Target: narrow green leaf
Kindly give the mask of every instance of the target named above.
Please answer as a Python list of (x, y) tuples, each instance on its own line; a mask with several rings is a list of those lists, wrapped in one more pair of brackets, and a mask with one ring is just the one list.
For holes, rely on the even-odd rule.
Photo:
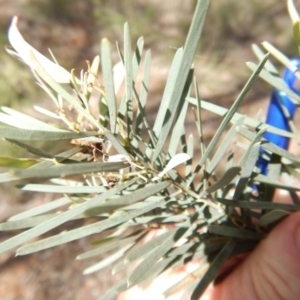
[(101, 95), (99, 101), (99, 109), (100, 113), (99, 120), (100, 124), (104, 127), (106, 127), (108, 123), (109, 115), (107, 100), (103, 95)]
[(162, 233), (162, 234), (147, 242), (130, 252), (124, 259), (124, 264), (129, 264), (144, 256), (162, 244), (165, 240), (171, 236), (173, 236), (174, 232), (175, 229)]
[(135, 245), (135, 243), (134, 242), (127, 245), (126, 245), (119, 250), (114, 252), (113, 254), (109, 255), (104, 259), (97, 263), (84, 270), (83, 274), (85, 275), (93, 273), (102, 269), (110, 265), (117, 260), (124, 256), (124, 255), (129, 249)]
[[(129, 213), (125, 213), (115, 216), (113, 216), (105, 220), (101, 221), (72, 230), (51, 237), (26, 245), (22, 247), (17, 250), (17, 255), (24, 255), (35, 252), (52, 247), (72, 241), (73, 241), (92, 234), (98, 233), (112, 227), (125, 222), (131, 219), (143, 214), (156, 208), (162, 206), (166, 204), (165, 199), (157, 202), (150, 204), (142, 208)], [(0, 252), (6, 250), (3, 245), (9, 244), (9, 248), (12, 248), (11, 244), (10, 239), (0, 245)], [(95, 201), (90, 201), (83, 204), (88, 209), (91, 205), (95, 205)], [(108, 196), (103, 194), (96, 198), (100, 198), (104, 200)], [(17, 246), (22, 243), (24, 240), (18, 240)], [(114, 189), (110, 189), (106, 194), (112, 191)], [(122, 188), (124, 189), (127, 187), (123, 185)], [(13, 238), (17, 238), (21, 235), (19, 235)], [(48, 231), (48, 225), (46, 231)], [(17, 245), (16, 244), (15, 243), (13, 247)], [(114, 190), (114, 195), (116, 192)], [(54, 218), (50, 220), (51, 222)], [(40, 232), (37, 233), (40, 235)]]
[(22, 178), (48, 178), (63, 177), (73, 175), (80, 175), (90, 173), (109, 171), (115, 171), (123, 168), (128, 167), (128, 164), (123, 162), (106, 162), (104, 163), (84, 163), (62, 164), (56, 165), (49, 168), (44, 169), (40, 168), (34, 168), (28, 169), (21, 171), (14, 171), (13, 175), (16, 175)]
[(183, 55), (183, 49), (181, 48), (176, 51), (176, 52), (170, 69), (168, 78), (166, 83), (165, 88), (156, 118), (153, 130), (156, 136), (157, 137), (158, 137), (162, 128), (164, 123), (164, 119), (166, 118), (167, 112), (169, 108), (171, 100), (172, 100), (171, 96), (172, 92), (176, 83), (177, 76), (179, 76), (180, 66)]
[[(156, 141), (157, 140), (152, 130), (146, 117), (145, 111), (140, 102), (139, 97), (135, 88), (134, 86), (133, 89), (133, 90), (135, 97), (140, 113), (141, 117), (142, 115), (143, 124), (144, 124), (150, 138), (149, 144), (148, 148), (151, 145), (152, 149)], [(131, 136), (131, 140), (134, 134), (132, 132)], [(148, 149), (145, 151), (147, 152)], [(135, 136), (137, 136), (136, 133)]]
[[(16, 145), (26, 150), (30, 153), (32, 153), (36, 155), (40, 158), (54, 158), (54, 155), (53, 155), (49, 153), (32, 146), (22, 142), (16, 140), (10, 139), (4, 139), (14, 145)], [(78, 153), (80, 150), (79, 148)]]
[(154, 127), (154, 132), (158, 138), (158, 142), (154, 154), (153, 161), (155, 161), (159, 154), (169, 133), (171, 127), (176, 114), (177, 114), (177, 110), (181, 97), (183, 97), (183, 92), (188, 79), (189, 74), (193, 61), (203, 26), (210, 0), (201, 0), (203, 1), (198, 1), (189, 31), (183, 50), (179, 49), (174, 59), (176, 63), (175, 75), (170, 78), (174, 81), (170, 84), (168, 79), (166, 90), (167, 91), (166, 100), (167, 105), (162, 114), (163, 115), (158, 114), (157, 119), (162, 118), (163, 123), (159, 126), (155, 124)]
[(158, 260), (162, 258), (164, 254), (168, 252), (174, 244), (183, 234), (186, 230), (186, 228), (176, 228), (176, 229), (172, 231), (170, 235), (157, 247), (150, 252), (144, 259), (134, 270), (129, 276), (127, 281), (129, 286), (136, 284), (140, 277), (144, 275)]
[(97, 132), (83, 132), (79, 133), (73, 132), (56, 132), (37, 130), (32, 130), (18, 129), (9, 127), (5, 127), (1, 126), (0, 129), (0, 138), (3, 138), (17, 140), (40, 141), (56, 141), (72, 139), (76, 139), (84, 137), (94, 136), (98, 134)]
[(210, 142), (204, 154), (201, 158), (190, 181), (191, 182), (194, 180), (198, 172), (202, 167), (205, 163), (207, 159), (218, 142), (221, 136), (221, 135), (232, 118), (241, 102), (254, 83), (257, 77), (263, 70), (262, 70), (269, 56), (268, 54), (267, 54), (255, 69), (253, 73), (250, 77), (246, 84), (244, 86), (242, 90), (233, 104), (226, 114), (219, 127), (215, 133), (214, 136)]
[[(190, 94), (190, 87), (192, 82), (194, 69), (192, 68), (191, 68), (188, 74), (188, 76), (182, 92), (182, 94), (178, 102), (174, 108), (173, 105), (173, 101), (170, 102), (170, 106), (167, 111), (165, 117), (164, 123), (159, 135), (158, 140), (155, 147), (153, 161), (158, 157), (159, 153), (162, 149), (163, 146), (166, 142), (171, 127), (168, 125), (171, 119), (172, 119), (172, 123), (174, 122), (174, 118), (178, 116), (185, 102), (185, 98)], [(161, 137), (165, 136), (165, 139)], [(159, 151), (156, 149), (160, 149)]]
[(105, 88), (108, 109), (109, 113), (110, 127), (111, 132), (114, 134), (116, 130), (117, 111), (116, 102), (115, 91), (112, 71), (113, 71), (111, 55), (111, 48), (110, 43), (108, 39), (104, 38), (101, 42), (101, 61), (102, 69), (103, 81)]
[[(254, 53), (257, 57), (260, 62), (262, 60), (266, 53), (262, 51), (260, 47), (258, 45), (254, 44), (252, 44), (252, 49)], [(274, 65), (268, 60), (265, 65), (265, 69), (271, 73), (278, 74), (279, 74), (278, 71)]]
[[(133, 78), (135, 78), (138, 72), (138, 69), (140, 65), (142, 59), (142, 55), (144, 46), (144, 41), (143, 37), (140, 37), (139, 39), (138, 37), (136, 49), (132, 59), (132, 68)], [(135, 79), (132, 80), (135, 81)]]
[(38, 163), (38, 160), (27, 158), (20, 158), (20, 159), (8, 157), (1, 157), (0, 155), (0, 165), (1, 167), (20, 168), (27, 168)]
[(152, 185), (143, 186), (136, 191), (127, 195), (114, 199), (112, 199), (102, 204), (92, 208), (88, 211), (86, 211), (87, 216), (88, 215), (96, 215), (112, 211), (117, 209), (137, 202), (141, 200), (146, 199), (152, 195), (153, 195), (165, 189), (172, 184), (171, 183), (170, 181), (163, 181), (156, 184)]
[[(200, 259), (199, 267), (194, 271), (191, 274), (190, 272), (184, 277), (171, 286), (163, 292), (164, 296), (167, 297), (172, 295), (180, 290), (187, 290), (191, 291), (187, 294), (191, 294), (191, 293), (196, 286), (196, 284), (190, 284), (191, 280), (191, 276), (196, 277), (199, 273), (201, 277), (201, 275), (207, 267), (207, 258), (203, 255)], [(185, 263), (184, 259), (187, 259), (184, 257), (179, 260), (179, 265), (182, 261), (182, 265), (186, 264)], [(181, 300), (185, 300), (188, 298), (186, 297), (179, 299)], [(177, 268), (177, 263), (176, 266)]]
[(259, 220), (257, 224), (257, 225), (262, 227), (265, 226), (276, 223), (277, 222), (281, 220), (285, 217), (289, 215), (289, 212), (284, 210), (273, 210), (263, 215)]
[(236, 133), (236, 128), (241, 125), (242, 125), (245, 119), (245, 117), (240, 118), (242, 119), (237, 120), (230, 129), (225, 136), (222, 141), (220, 146), (217, 150), (206, 169), (207, 174), (211, 174), (219, 163), (222, 158), (223, 158), (226, 151), (228, 147), (232, 141)]
[(149, 280), (153, 280), (155, 278), (162, 272), (167, 268), (170, 268), (175, 259), (174, 257), (170, 257), (168, 258), (164, 258), (160, 261), (147, 270), (146, 271), (142, 276), (138, 278), (135, 284), (140, 286), (141, 285), (147, 284), (147, 283)]
[(76, 257), (77, 260), (80, 260), (92, 257), (106, 252), (119, 247), (127, 243), (128, 242), (130, 242), (138, 240), (141, 235), (140, 233), (144, 232), (140, 230), (133, 234), (121, 239), (117, 237), (115, 238), (118, 238), (112, 241), (113, 237), (106, 240), (109, 241), (98, 247), (88, 251), (81, 254)]
[[(298, 95), (290, 89), (281, 77), (272, 75), (272, 74), (265, 70), (262, 70), (259, 75), (259, 76), (271, 85), (277, 89), (282, 91), (288, 95), (291, 99), (291, 101), (295, 103), (296, 105), (300, 103), (300, 96)], [(257, 68), (257, 65), (255, 63), (249, 62), (248, 61), (247, 66), (252, 70), (253, 70)]]
[[(53, 112), (42, 107), (35, 105), (32, 107), (38, 112), (48, 117), (49, 117), (60, 120), (61, 118), (60, 116)], [(55, 127), (53, 128), (55, 131), (60, 130)]]
[[(131, 185), (137, 180), (135, 179), (126, 183), (113, 188), (102, 194), (86, 202), (81, 204), (74, 207), (70, 210), (66, 211), (51, 219), (35, 227), (13, 237), (5, 241), (0, 244), (0, 254), (15, 247), (31, 239), (51, 230), (52, 229), (62, 224), (84, 212), (86, 210), (98, 203), (105, 200)], [(27, 245), (29, 246), (33, 244)], [(62, 235), (59, 236), (62, 237)]]
[(184, 126), (184, 123), (186, 119), (186, 115), (188, 107), (188, 103), (186, 100), (175, 123), (173, 128), (169, 146), (168, 152), (171, 158), (172, 157), (176, 154), (180, 140), (181, 135), (179, 133), (183, 130)]
[(132, 51), (130, 34), (129, 27), (128, 23), (125, 23), (124, 28), (124, 54), (125, 76), (125, 85), (126, 105), (127, 127), (127, 134), (128, 138), (130, 137), (130, 133), (132, 129), (133, 115), (132, 109), (133, 91), (133, 79), (132, 60), (132, 56), (131, 51)]
[[(196, 78), (194, 81), (194, 85), (196, 97), (196, 111), (195, 113), (196, 125), (199, 136), (200, 142), (200, 152), (202, 156), (204, 154), (206, 150), (206, 146), (204, 142), (203, 129), (201, 115), (202, 108), (202, 104), (200, 98), (197, 81), (196, 82)], [(209, 160), (208, 161), (209, 163)]]
[(260, 143), (256, 143), (251, 147), (248, 155), (247, 156), (247, 160), (246, 160), (244, 168), (243, 167), (241, 175), (238, 180), (238, 181), (233, 197), (233, 199), (238, 199), (242, 197), (244, 189), (247, 187), (250, 178), (257, 161), (259, 155), (260, 147)]
[[(241, 159), (239, 163), (239, 164), (241, 167), (245, 166), (248, 162), (249, 155), (251, 154), (252, 148), (256, 143), (260, 142), (263, 136), (263, 135), (266, 131), (267, 127), (263, 128), (257, 133), (249, 146), (247, 146), (247, 149), (245, 153)], [(249, 175), (250, 177), (250, 174)]]
[(298, 19), (298, 21), (294, 23), (293, 28), (293, 32), (294, 38), (299, 48), (300, 44), (300, 22)]
[(260, 174), (256, 176), (255, 175), (254, 180), (272, 186), (276, 188), (282, 189), (290, 191), (300, 191), (300, 186), (297, 186), (289, 184), (282, 183), (275, 179), (267, 177), (261, 174)]
[(296, 8), (295, 7), (293, 0), (288, 0), (287, 2), (287, 6), (290, 17), (293, 23), (294, 24), (299, 21), (299, 15)]
[[(187, 149), (187, 154), (192, 158), (194, 157), (194, 137), (191, 133), (188, 138)], [(185, 178), (187, 181), (192, 174), (192, 159), (188, 160), (185, 165)]]
[(233, 167), (225, 171), (225, 172), (220, 179), (211, 186), (201, 193), (199, 197), (204, 197), (209, 194), (229, 184), (241, 171), (241, 167), (235, 166), (237, 167)]
[(36, 216), (50, 211), (65, 205), (67, 204), (71, 204), (70, 199), (69, 199), (65, 197), (59, 199), (51, 201), (39, 206), (23, 212), (15, 215), (9, 218), (8, 220), (10, 221), (14, 221), (21, 220)]
[[(126, 115), (126, 109), (127, 111), (126, 104), (126, 93), (123, 93), (123, 95), (120, 102), (118, 110), (118, 117), (123, 120), (125, 121)], [(116, 44), (118, 53), (120, 58), (120, 63), (122, 63), (122, 64), (124, 75), (123, 74), (124, 80), (126, 75), (125, 69), (125, 65), (124, 56), (120, 48), (118, 43)]]
[(187, 216), (185, 215), (179, 215), (167, 214), (163, 214), (159, 216), (157, 216), (157, 215), (141, 217), (138, 217), (134, 219), (133, 223), (138, 224), (146, 224), (153, 223), (157, 224), (172, 223), (176, 223), (183, 222), (187, 220)]
[[(139, 38), (137, 43), (137, 47), (132, 59), (132, 86), (134, 86), (134, 85), (138, 71), (138, 67), (141, 61), (141, 57), (143, 49), (144, 43), (143, 38)], [(120, 104), (118, 114), (121, 119), (124, 119), (126, 116), (127, 107), (126, 102), (126, 93), (124, 93)], [(117, 43), (117, 48), (121, 61), (125, 67), (125, 59), (120, 49), (118, 44)], [(124, 32), (124, 37), (127, 33)], [(127, 25), (127, 26), (129, 30), (128, 23)], [(130, 52), (131, 50), (131, 45), (130, 47)], [(124, 46), (125, 48), (125, 44), (124, 42)]]
[[(26, 123), (31, 123), (34, 125), (43, 127), (51, 129), (55, 131), (56, 130), (60, 131), (60, 129), (54, 127), (44, 122), (33, 117), (20, 112), (13, 109), (9, 107), (2, 106), (1, 108), (3, 112), (4, 112), (12, 117), (17, 118), (22, 121)], [(25, 123), (24, 125), (26, 125)]]
[[(225, 116), (227, 114), (228, 110), (228, 109), (209, 102), (202, 100), (201, 101), (201, 107), (204, 109), (214, 113), (221, 116)], [(291, 138), (296, 138), (295, 134), (292, 133), (284, 130), (282, 130), (268, 124), (268, 126), (267, 131), (273, 133), (283, 136)], [(265, 127), (265, 123), (263, 123), (255, 119), (248, 117), (247, 116), (244, 122), (245, 125), (253, 127), (257, 129), (261, 129)], [(230, 121), (232, 124), (242, 117), (243, 117), (243, 115), (236, 112)], [(194, 105), (197, 105), (197, 99), (189, 97), (188, 96), (187, 101)]]
[(258, 202), (250, 201), (234, 200), (228, 199), (216, 198), (217, 201), (227, 206), (240, 207), (240, 208), (249, 209), (255, 209), (272, 210), (277, 209), (279, 210), (296, 211), (300, 210), (300, 205), (292, 204), (278, 203), (262, 201), (256, 201)]
[[(144, 111), (149, 91), (149, 86), (151, 62), (151, 53), (149, 49), (146, 53), (144, 61), (143, 76), (141, 85), (139, 101), (140, 105), (143, 109)], [(137, 135), (141, 135), (140, 134), (143, 124), (144, 117), (141, 113), (141, 112), (138, 107), (137, 113), (136, 124), (136, 129), (135, 131)]]
[(2, 223), (0, 223), (0, 230), (3, 231), (15, 230), (20, 229), (29, 228), (37, 226), (42, 223), (56, 216), (56, 214), (54, 213), (52, 214), (47, 214), (39, 216), (32, 217), (20, 220), (10, 221)]
[(40, 130), (54, 132), (66, 132), (66, 131), (47, 124), (34, 118), (18, 112), (13, 110), (6, 107), (2, 107), (2, 110), (8, 114), (1, 113), (0, 111), (0, 122), (19, 128), (23, 129), (34, 130)]
[(88, 194), (95, 193), (101, 193), (107, 191), (107, 188), (103, 186), (60, 186), (56, 185), (36, 184), (25, 184), (27, 185), (23, 185), (19, 186), (21, 190), (27, 191), (56, 193), (73, 194), (79, 194), (84, 193)]
[[(275, 47), (269, 43), (267, 42), (263, 42), (262, 44), (265, 49), (279, 61), (285, 66), (289, 68), (295, 75), (299, 80), (300, 78), (300, 74), (298, 68), (292, 63), (290, 59)], [(299, 27), (299, 24), (298, 25)]]
[(8, 182), (18, 180), (20, 180), (20, 177), (12, 175), (11, 173), (3, 173), (1, 174), (0, 175), (0, 183)]
[(249, 230), (238, 228), (221, 225), (209, 225), (208, 228), (209, 232), (219, 235), (223, 236), (228, 237), (243, 239), (252, 239), (256, 240), (257, 239), (261, 239), (264, 235), (263, 233), (251, 231)]
[(191, 300), (198, 300), (203, 293), (211, 282), (213, 281), (221, 267), (231, 254), (236, 244), (236, 240), (234, 239), (230, 239), (220, 252), (215, 259), (211, 264), (209, 268), (205, 274), (201, 279), (197, 285), (191, 296)]
[[(261, 143), (261, 147), (267, 150), (280, 156), (280, 157), (284, 157), (292, 161), (296, 162), (300, 162), (300, 160), (299, 156), (297, 156), (286, 150), (268, 141), (263, 139), (263, 140)], [(256, 138), (256, 134), (253, 132), (242, 126), (241, 125), (238, 129), (238, 132), (244, 137), (251, 141), (252, 141)]]

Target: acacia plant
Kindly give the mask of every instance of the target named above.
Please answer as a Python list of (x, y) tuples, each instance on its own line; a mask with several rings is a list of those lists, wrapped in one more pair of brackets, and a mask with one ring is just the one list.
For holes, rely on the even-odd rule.
[[(38, 84), (50, 97), (53, 109), (33, 106), (41, 115), (41, 120), (2, 106), (0, 134), (1, 138), (28, 151), (34, 158), (0, 157), (0, 164), (10, 169), (0, 175), (0, 182), (15, 182), (20, 190), (61, 194), (60, 198), (13, 216), (0, 225), (1, 230), (22, 230), (0, 244), (0, 253), (16, 248), (16, 255), (25, 255), (92, 235), (91, 250), (77, 255), (79, 259), (87, 259), (108, 252), (107, 257), (83, 271), (86, 275), (110, 265), (113, 274), (128, 268), (127, 276), (106, 292), (102, 299), (112, 299), (119, 293), (134, 285), (142, 285), (167, 269), (175, 269), (191, 261), (199, 261), (199, 268), (193, 274), (196, 280), (189, 275), (164, 292), (167, 296), (184, 284), (185, 295), (192, 295), (190, 299), (198, 299), (226, 260), (232, 255), (253, 249), (275, 224), (291, 212), (300, 209), (295, 192), (300, 189), (291, 183), (299, 176), (299, 157), (267, 141), (263, 136), (266, 131), (298, 140), (295, 130), (288, 132), (266, 125), (263, 121), (238, 114), (237, 109), (256, 79), (260, 76), (275, 88), (287, 94), (295, 104), (300, 104), (300, 97), (285, 85), (276, 68), (269, 59), (270, 54), (300, 75), (283, 54), (268, 43), (253, 47), (260, 63), (246, 63), (253, 72), (230, 108), (226, 109), (200, 98), (194, 72), (193, 61), (210, 0), (198, 0), (185, 45), (176, 51), (154, 123), (150, 126), (145, 109), (147, 104), (151, 56), (150, 50), (144, 51), (144, 39), (140, 38), (132, 51), (129, 26), (125, 23), (123, 47), (117, 46), (119, 62), (112, 62), (112, 46), (107, 38), (102, 39), (99, 54), (77, 77), (74, 70), (70, 72), (42, 55), (24, 40), (17, 27), (18, 18), (14, 16), (9, 31), (9, 39), (12, 46), (8, 52), (20, 59), (30, 68)], [(208, 144), (204, 143), (201, 115), (206, 110), (221, 116), (222, 121)], [(284, 189), (292, 195), (293, 204), (273, 203), (271, 196), (276, 188)], [(84, 225), (56, 234), (51, 230), (71, 220), (90, 219)], [(48, 142), (66, 141), (64, 150), (50, 152), (36, 145), (37, 141)], [(194, 134), (187, 134), (185, 124), (187, 112), (191, 106), (194, 112)], [(264, 176), (257, 166), (258, 156), (267, 154), (270, 172)], [(289, 9), (294, 25), (295, 38), (299, 37), (299, 18), (291, 0)], [(226, 166), (218, 179), (214, 171), (226, 156)], [(148, 233), (159, 228), (164, 232), (150, 240), (143, 239)], [(91, 99), (97, 99), (98, 107), (91, 105)], [(235, 157), (237, 147), (242, 155)], [(194, 154), (200, 152), (201, 156), (198, 160)], [(296, 128), (290, 119), (291, 129)], [(180, 173), (176, 168), (181, 165)]]

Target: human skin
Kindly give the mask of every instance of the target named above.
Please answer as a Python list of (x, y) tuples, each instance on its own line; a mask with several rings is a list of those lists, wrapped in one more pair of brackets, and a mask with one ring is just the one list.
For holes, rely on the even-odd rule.
[(280, 300), (296, 300), (300, 299), (300, 212), (296, 212), (288, 216), (273, 229), (260, 243), (253, 252), (250, 253), (245, 260), (236, 267), (223, 281), (212, 288), (209, 299), (214, 300), (233, 300), (237, 299), (250, 300)]

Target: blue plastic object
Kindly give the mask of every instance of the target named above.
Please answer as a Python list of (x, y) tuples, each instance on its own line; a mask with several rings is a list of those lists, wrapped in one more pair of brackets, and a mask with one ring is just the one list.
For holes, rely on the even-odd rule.
[[(283, 104), (287, 109), (291, 118), (293, 118), (296, 110), (296, 106), (284, 92), (273, 89), (271, 97), (268, 111), (267, 116), (266, 123), (283, 130), (290, 131), (288, 120), (284, 114), (282, 108)], [(266, 132), (263, 137), (269, 141), (273, 143), (282, 148), (287, 149), (289, 144), (289, 138), (278, 135), (270, 132)], [(300, 90), (295, 87), (296, 79), (297, 79), (294, 73), (288, 68), (286, 68), (283, 75), (283, 79), (288, 86), (292, 90), (296, 93), (300, 95)], [(258, 160), (258, 166), (260, 169), (262, 174), (266, 175), (268, 171), (268, 161), (260, 156)], [(300, 66), (300, 58), (292, 58), (291, 61), (298, 69)], [(261, 149), (261, 154), (263, 154), (265, 150)]]

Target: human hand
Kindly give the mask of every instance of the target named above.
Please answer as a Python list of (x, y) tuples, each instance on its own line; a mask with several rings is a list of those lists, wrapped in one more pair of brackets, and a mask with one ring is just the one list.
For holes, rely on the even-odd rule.
[(281, 299), (295, 300), (300, 299), (300, 211), (290, 215), (273, 229), (261, 242), (254, 251), (250, 253), (244, 261), (239, 265), (220, 283), (215, 286), (211, 289), (210, 300), (232, 300), (239, 299), (248, 300), (259, 299), (266, 300), (270, 299), (274, 300)]

